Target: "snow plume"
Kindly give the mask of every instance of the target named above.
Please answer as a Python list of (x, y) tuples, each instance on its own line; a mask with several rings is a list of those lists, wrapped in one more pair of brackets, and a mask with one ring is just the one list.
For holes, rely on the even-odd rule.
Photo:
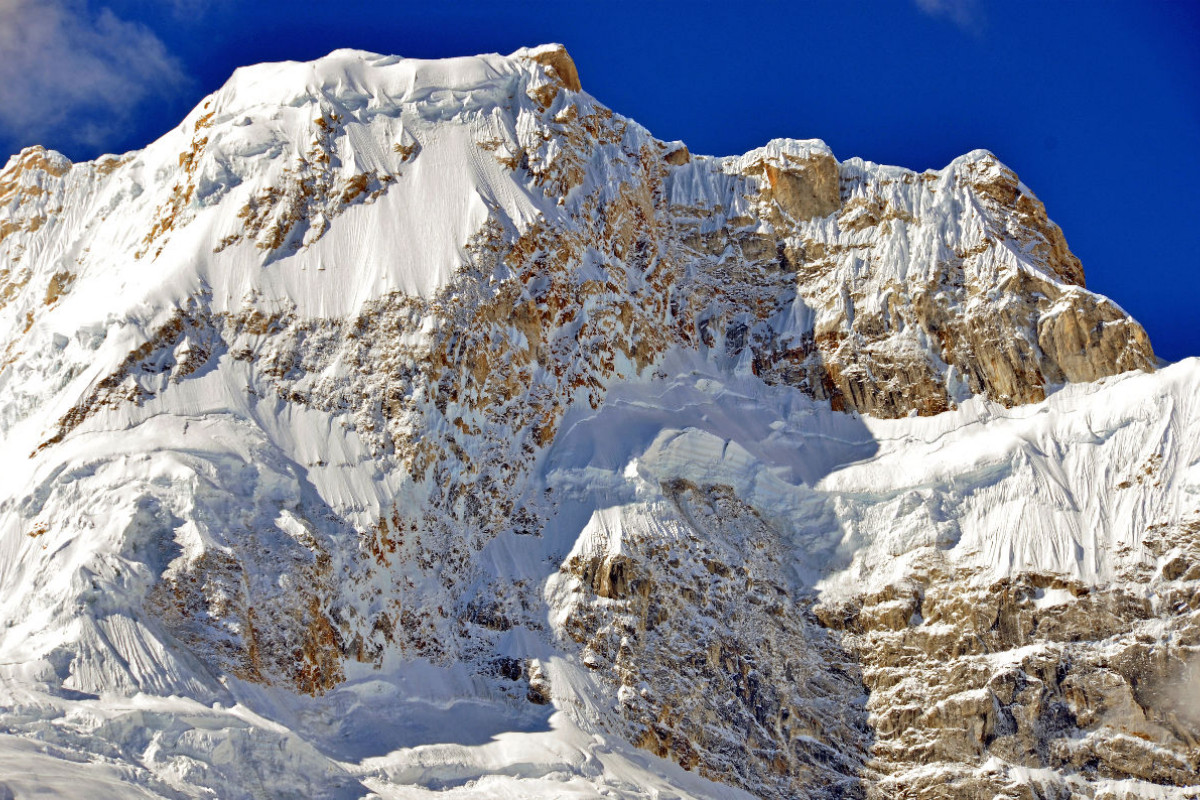
[(183, 19), (201, 16), (214, 9), (220, 9), (229, 5), (228, 0), (162, 0), (171, 10), (176, 17)]
[(103, 147), (119, 137), (120, 128), (144, 102), (170, 95), (188, 83), (180, 64), (151, 30), (138, 23), (122, 19), (106, 7), (96, 7), (87, 0), (0, 0), (0, 127), (0, 148), (13, 149), (36, 143), (63, 146)]
[(984, 24), (983, 12), (977, 0), (915, 0), (916, 5), (921, 12), (929, 16), (937, 18), (945, 18), (967, 33), (977, 34), (981, 32)]

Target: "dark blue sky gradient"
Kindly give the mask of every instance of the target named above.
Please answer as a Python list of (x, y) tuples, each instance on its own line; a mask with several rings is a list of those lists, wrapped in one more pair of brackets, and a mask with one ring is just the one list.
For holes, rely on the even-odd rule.
[[(606, 2), (341, 2), (198, 0), (108, 0), (114, 14), (149, 26), (182, 64), (192, 83), (138, 111), (135, 122), (103, 147), (87, 152), (64, 142), (44, 141), (75, 159), (142, 146), (175, 125), (192, 104), (221, 85), (236, 66), (270, 60), (308, 60), (341, 46), (424, 58), (513, 50), (521, 46), (560, 40), (569, 48), (587, 90), (614, 109), (639, 121), (662, 139), (683, 139), (695, 153), (742, 153), (775, 137), (823, 138), (841, 159), (853, 156), (919, 169), (942, 167), (955, 156), (980, 146), (992, 150), (1038, 194), (1084, 264), (1090, 287), (1111, 297), (1146, 325), (1159, 356), (1174, 360), (1200, 351), (1200, 2), (986, 2), (971, 0), (924, 0), (950, 11), (930, 14), (915, 2)], [(0, 140), (5, 152), (28, 143)]]

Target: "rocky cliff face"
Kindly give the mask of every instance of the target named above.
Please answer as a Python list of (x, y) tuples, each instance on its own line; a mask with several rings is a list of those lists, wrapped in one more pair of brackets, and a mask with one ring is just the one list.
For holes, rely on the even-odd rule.
[[(1195, 784), (1198, 727), (1194, 708), (1174, 702), (1194, 682), (1196, 604), (1193, 367), (1156, 377), (1145, 332), (1115, 304), (1085, 289), (1081, 266), (1035, 196), (991, 154), (979, 150), (925, 174), (835, 157), (822, 142), (779, 140), (739, 158), (707, 158), (656, 138), (588, 96), (562, 48), (427, 63), (342, 50), (316, 62), (248, 67), (147, 150), (79, 165), (37, 147), (14, 157), (0, 175), (0, 433), (17, 470), (3, 484), (4, 652), (25, 669), (16, 684), (84, 705), (72, 693), (139, 692), (245, 704), (288, 726), (319, 757), (218, 768), (206, 748), (157, 743), (154, 759), (109, 731), (154, 786), (200, 786), (233, 797), (280, 771), (304, 771), (309, 795), (418, 782), (415, 763), (449, 781), (480, 755), (455, 750), (440, 773), (412, 748), (338, 750), (366, 686), (386, 685), (393, 705), (420, 679), (429, 698), (486, 704), (518, 730), (547, 705), (587, 735), (606, 736), (757, 796), (1141, 792)], [(633, 794), (613, 763), (583, 767), (569, 760), (556, 770)], [(676, 777), (675, 787), (699, 795), (724, 790)], [(61, 723), (13, 727), (35, 739)], [(478, 767), (528, 783), (528, 773)]]
[[(1028, 572), (983, 587), (939, 570), (918, 571), (909, 582), (853, 599), (848, 606), (818, 607), (818, 614), (831, 629), (847, 631), (842, 640), (862, 667), (874, 735), (873, 766), (880, 772), (869, 793), (877, 796), (1034, 797), (1075, 792), (1122, 796), (1096, 787), (1117, 778), (1132, 783), (1125, 796), (1149, 794), (1149, 785), (1195, 787), (1200, 768), (1195, 735), (1199, 721), (1196, 701), (1197, 593), (1195, 583), (1164, 580), (1145, 567), (1137, 577), (1153, 587), (1093, 587), (1046, 573)], [(1189, 552), (1174, 556), (1173, 564), (1195, 571), (1195, 521), (1175, 533)], [(1029, 770), (1014, 780), (1014, 765)]]

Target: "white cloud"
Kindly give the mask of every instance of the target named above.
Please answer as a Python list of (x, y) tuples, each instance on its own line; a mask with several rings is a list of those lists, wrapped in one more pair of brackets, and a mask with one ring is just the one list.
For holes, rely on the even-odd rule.
[(983, 11), (978, 0), (915, 0), (918, 9), (929, 16), (947, 19), (966, 32), (976, 34), (981, 33), (984, 23)]
[(121, 130), (145, 102), (170, 96), (188, 83), (181, 66), (155, 34), (144, 25), (119, 18), (107, 7), (94, 8), (87, 0), (0, 0), (0, 138), (22, 145), (37, 142), (98, 148), (120, 138)]

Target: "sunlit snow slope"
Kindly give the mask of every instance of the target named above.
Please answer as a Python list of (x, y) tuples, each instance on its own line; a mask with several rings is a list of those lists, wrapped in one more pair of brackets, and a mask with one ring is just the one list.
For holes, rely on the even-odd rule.
[(1040, 203), (992, 154), (978, 150), (925, 174), (835, 157), (821, 141), (778, 140), (738, 158), (701, 157), (655, 137), (586, 94), (567, 52), (554, 45), (497, 55), (429, 62), (341, 50), (315, 62), (249, 66), (146, 150), (78, 165), (40, 147), (24, 150), (0, 172), (0, 594), (0, 797), (1068, 797), (1197, 797), (1200, 743), (1200, 361), (1158, 367), (1143, 329), (1112, 302), (1085, 289), (1082, 268)]

